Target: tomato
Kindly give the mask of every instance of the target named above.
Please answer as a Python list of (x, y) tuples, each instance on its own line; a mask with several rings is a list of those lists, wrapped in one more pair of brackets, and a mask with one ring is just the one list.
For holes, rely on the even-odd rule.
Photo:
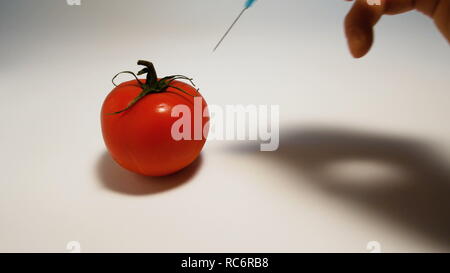
[[(107, 149), (114, 160), (122, 167), (136, 173), (148, 176), (162, 176), (174, 173), (184, 168), (193, 162), (199, 155), (205, 143), (207, 136), (203, 134), (203, 129), (200, 138), (195, 139), (194, 125), (196, 117), (201, 124), (201, 129), (206, 128), (209, 122), (208, 115), (203, 116), (203, 111), (207, 106), (206, 101), (194, 87), (177, 79), (190, 79), (183, 76), (173, 76), (162, 78), (157, 78), (152, 63), (141, 61), (137, 63), (146, 66), (138, 75), (148, 72), (147, 79), (136, 79), (122, 83), (112, 90), (106, 98), (101, 109), (101, 123), (103, 136)], [(178, 140), (172, 136), (172, 126), (185, 114), (178, 116), (173, 116), (172, 111), (177, 105), (185, 105), (190, 111), (191, 138)], [(194, 98), (201, 99), (201, 109), (200, 118), (194, 116), (195, 110)]]

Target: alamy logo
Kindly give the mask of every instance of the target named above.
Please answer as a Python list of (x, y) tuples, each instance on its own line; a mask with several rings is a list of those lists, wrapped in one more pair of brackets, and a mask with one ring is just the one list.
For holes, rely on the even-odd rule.
[(381, 245), (378, 241), (372, 241), (368, 242), (366, 249), (371, 253), (380, 253), (382, 252)]
[(81, 0), (66, 0), (67, 5), (72, 6), (80, 6), (81, 4)]
[(66, 248), (69, 252), (70, 253), (81, 253), (81, 246), (80, 242), (76, 241), (71, 241), (67, 243)]
[[(224, 106), (214, 105), (210, 105), (203, 109), (201, 97), (194, 97), (194, 109), (193, 114), (190, 107), (182, 104), (174, 106), (171, 112), (172, 117), (178, 118), (173, 124), (171, 128), (171, 135), (173, 139), (177, 141), (186, 140), (201, 140), (206, 137), (209, 140), (226, 140), (230, 141), (237, 140), (261, 141), (260, 151), (276, 151), (279, 147), (279, 105), (228, 105)], [(203, 117), (209, 117), (210, 121), (203, 126), (202, 121)]]
[(381, 5), (381, 0), (367, 0), (367, 4), (372, 6), (376, 5), (380, 6), (378, 5)]

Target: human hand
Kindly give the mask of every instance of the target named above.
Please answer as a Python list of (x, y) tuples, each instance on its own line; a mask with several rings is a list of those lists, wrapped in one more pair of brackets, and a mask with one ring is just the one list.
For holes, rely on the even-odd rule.
[[(373, 28), (383, 15), (392, 15), (407, 12), (415, 9), (431, 17), (434, 21), (437, 27), (450, 44), (450, 0), (379, 0), (380, 5), (372, 5), (370, 4), (378, 1), (364, 0), (355, 0), (355, 2), (345, 19), (345, 31), (347, 38), (350, 51), (355, 58), (360, 58), (367, 54), (371, 47), (373, 42)], [(354, 0), (345, 0), (349, 2)]]

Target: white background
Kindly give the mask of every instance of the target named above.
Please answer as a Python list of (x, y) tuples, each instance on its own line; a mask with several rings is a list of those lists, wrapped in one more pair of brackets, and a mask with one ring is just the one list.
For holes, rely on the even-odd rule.
[[(212, 48), (242, 7), (243, 1), (216, 0), (122, 1), (82, 0), (82, 6), (67, 6), (64, 0), (18, 1), (1, 1), (0, 13), (0, 152), (0, 251), (67, 252), (66, 243), (79, 240), (83, 252), (365, 252), (368, 241), (379, 241), (385, 252), (450, 251), (449, 189), (450, 137), (449, 115), (450, 53), (448, 45), (428, 18), (418, 13), (383, 18), (376, 30), (376, 44), (368, 56), (360, 60), (353, 60), (347, 50), (341, 23), (351, 4), (337, 0), (260, 0), (249, 10), (217, 52), (212, 54)], [(280, 151), (270, 153), (260, 153), (255, 142), (208, 141), (198, 162), (179, 174), (161, 179), (143, 178), (120, 169), (106, 154), (100, 130), (99, 113), (103, 99), (112, 88), (111, 77), (119, 71), (139, 69), (135, 64), (138, 59), (153, 60), (160, 75), (183, 74), (194, 77), (208, 103), (218, 105), (235, 104), (280, 105), (281, 131)]]

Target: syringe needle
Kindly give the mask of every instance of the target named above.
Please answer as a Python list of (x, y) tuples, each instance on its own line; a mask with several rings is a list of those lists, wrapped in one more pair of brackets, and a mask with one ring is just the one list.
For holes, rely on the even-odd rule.
[(245, 11), (253, 5), (256, 0), (247, 0), (245, 4), (244, 8), (240, 13), (236, 19), (234, 21), (223, 36), (215, 47), (214, 46), (213, 52), (216, 50), (223, 41), (240, 18)]
[(236, 18), (232, 24), (228, 29), (224, 35), (222, 37), (216, 46), (214, 47), (213, 52), (218, 48), (228, 34), (240, 18), (247, 8), (244, 8), (240, 13), (237, 18)]

